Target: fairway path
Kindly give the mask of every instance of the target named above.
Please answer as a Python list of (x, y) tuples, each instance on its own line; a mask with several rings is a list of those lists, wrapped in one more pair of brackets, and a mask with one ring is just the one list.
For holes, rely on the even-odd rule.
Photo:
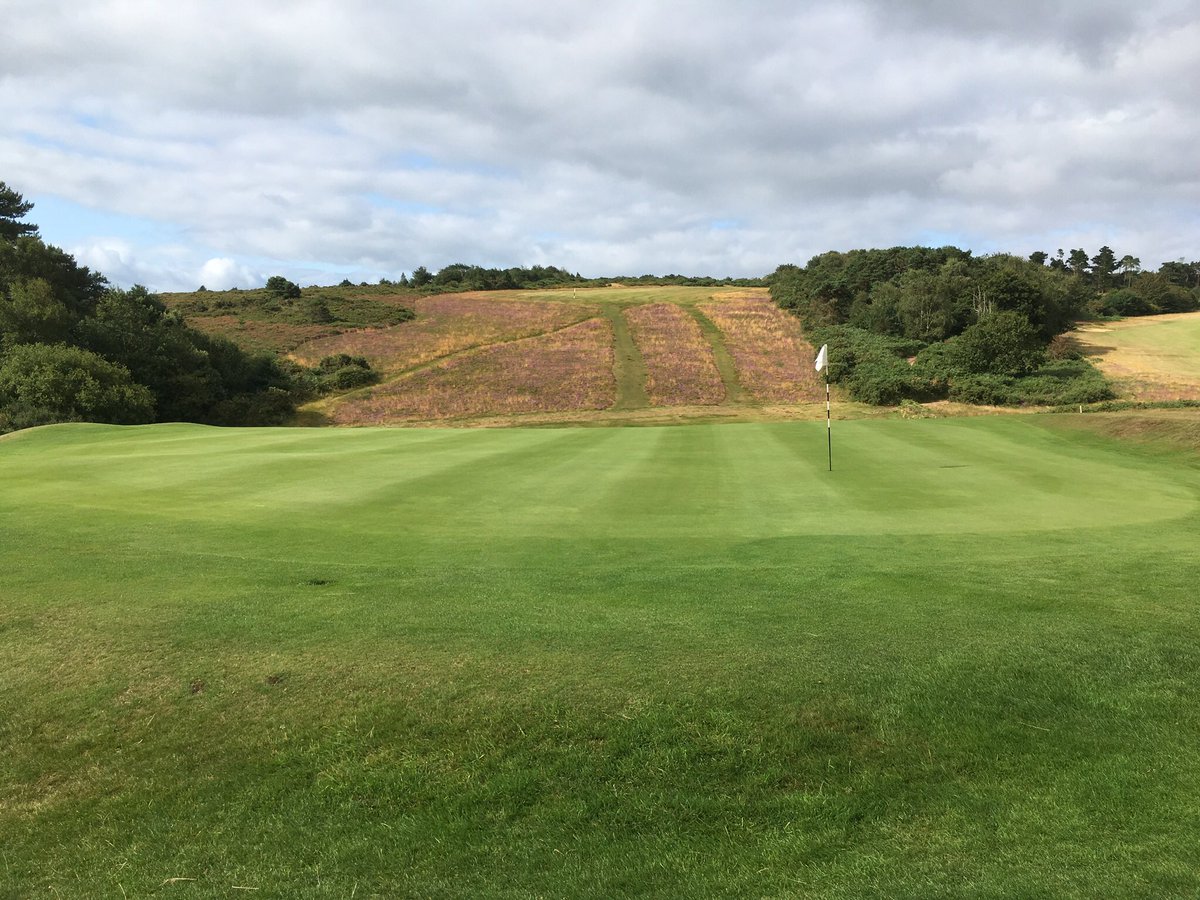
[(683, 306), (697, 323), (703, 335), (711, 347), (716, 365), (720, 374), (726, 393), (726, 404), (742, 404), (745, 400), (745, 393), (738, 378), (734, 361), (725, 344), (721, 332), (711, 320), (694, 304)]
[(623, 314), (624, 304), (604, 303), (602, 307), (604, 317), (609, 323), (612, 329), (614, 345), (614, 375), (616, 383), (616, 397), (612, 410), (617, 411), (647, 408), (649, 404), (646, 388), (647, 369), (641, 353), (630, 331), (629, 325)]

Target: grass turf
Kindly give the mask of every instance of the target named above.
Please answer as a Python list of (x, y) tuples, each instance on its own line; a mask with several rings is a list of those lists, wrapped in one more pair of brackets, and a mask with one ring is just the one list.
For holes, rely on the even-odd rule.
[(0, 440), (0, 821), (0, 884), (12, 895), (228, 896), (236, 886), (267, 896), (803, 895), (807, 896), (1194, 895), (1200, 888), (1200, 665), (1194, 548), (1200, 529), (1200, 474), (1193, 455), (1138, 448), (1028, 418), (838, 422), (832, 474), (825, 471), (823, 424), (792, 423), (591, 430), (405, 431), (215, 430), (192, 426), (59, 426)]
[(1115, 323), (1093, 324), (1084, 327), (1076, 335), (1084, 350), (1104, 373), (1115, 380), (1126, 395), (1148, 399), (1200, 398), (1200, 312), (1128, 318)]

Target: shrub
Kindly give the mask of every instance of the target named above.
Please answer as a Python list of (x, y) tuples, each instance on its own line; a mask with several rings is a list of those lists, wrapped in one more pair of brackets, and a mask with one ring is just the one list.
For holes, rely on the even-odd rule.
[(1099, 298), (1098, 310), (1102, 315), (1135, 316), (1149, 315), (1158, 311), (1154, 305), (1139, 293), (1126, 288), (1122, 288), (1108, 293)]
[(366, 358), (359, 356), (352, 356), (343, 353), (329, 356), (322, 359), (316, 368), (315, 389), (320, 393), (328, 393), (334, 391), (346, 391), (376, 383), (379, 379), (378, 373), (373, 370)]
[(1046, 365), (1033, 374), (1015, 382), (1010, 397), (1010, 402), (1022, 405), (1054, 405), (1090, 403), (1111, 399), (1114, 395), (1109, 385), (1100, 372), (1085, 359), (1056, 361)]
[(1045, 365), (1030, 375), (1021, 378), (988, 374), (965, 374), (954, 377), (950, 382), (949, 399), (966, 403), (992, 405), (1062, 405), (1090, 403), (1106, 400), (1114, 396), (1110, 386), (1099, 371), (1087, 361), (1081, 359), (1056, 361)]
[(154, 416), (154, 397), (148, 388), (133, 381), (129, 370), (85, 349), (65, 345), (23, 344), (8, 349), (0, 366), (0, 431), (66, 421), (91, 421), (118, 424), (138, 424), (152, 421)]
[(1049, 360), (1077, 360), (1083, 358), (1083, 354), (1077, 341), (1068, 334), (1059, 334), (1052, 339), (1046, 349), (1046, 354)]
[(987, 405), (1006, 405), (1010, 401), (1012, 379), (1005, 376), (986, 374), (966, 374), (954, 378), (950, 383), (948, 395), (950, 400), (963, 403)]
[(304, 308), (304, 315), (307, 320), (314, 324), (327, 324), (337, 321), (323, 298), (313, 298), (308, 301)]
[(915, 358), (913, 367), (915, 372), (933, 384), (940, 385), (944, 392), (953, 376), (961, 374), (957, 367), (953, 344), (954, 338), (949, 341), (936, 343), (921, 350)]
[(952, 343), (954, 364), (961, 371), (970, 373), (1013, 376), (1025, 374), (1033, 370), (1044, 361), (1045, 357), (1042, 343), (1037, 330), (1024, 314), (1012, 311), (1002, 311), (988, 316), (966, 330)]
[(299, 286), (280, 275), (272, 276), (267, 280), (266, 287), (267, 290), (283, 298), (290, 299), (299, 298), (301, 295), (301, 290)]

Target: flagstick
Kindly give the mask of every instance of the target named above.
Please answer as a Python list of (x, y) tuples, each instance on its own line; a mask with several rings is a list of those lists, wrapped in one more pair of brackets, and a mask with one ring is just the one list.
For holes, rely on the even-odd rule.
[(832, 472), (832, 456), (831, 433), (831, 418), (830, 395), (830, 388), (826, 369), (827, 418), (827, 442), (829, 466), (829, 471)]
[(815, 367), (818, 372), (823, 371), (825, 376), (827, 424), (827, 442), (829, 465), (829, 471), (832, 472), (831, 416), (830, 387), (828, 371), (828, 344), (823, 344), (815, 360)]

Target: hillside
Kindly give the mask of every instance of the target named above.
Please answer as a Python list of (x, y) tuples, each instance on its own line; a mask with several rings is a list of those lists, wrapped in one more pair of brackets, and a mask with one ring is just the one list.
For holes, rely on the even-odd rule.
[[(816, 352), (805, 339), (797, 319), (774, 305), (764, 288), (637, 286), (472, 292), (428, 296), (397, 288), (311, 288), (288, 310), (254, 292), (231, 295), (171, 295), (165, 299), (197, 328), (313, 366), (331, 355), (363, 356), (381, 377), (379, 384), (317, 400), (301, 409), (301, 421), (311, 424), (359, 425), (434, 422), (480, 422), (595, 421), (616, 418), (642, 421), (811, 415), (824, 393), (811, 362)], [(322, 322), (302, 322), (297, 312), (320, 301), (329, 313)], [(411, 322), (391, 320), (400, 307), (416, 312)]]

